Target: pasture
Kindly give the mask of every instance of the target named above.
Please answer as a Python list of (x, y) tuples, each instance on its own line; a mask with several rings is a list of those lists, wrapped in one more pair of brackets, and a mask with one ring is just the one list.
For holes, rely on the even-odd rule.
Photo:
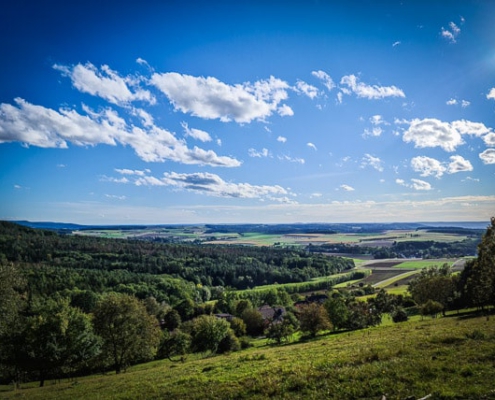
[(0, 399), (69, 399), (73, 400), (92, 399), (265, 399), (379, 399), (384, 396), (388, 399), (422, 398), (429, 395), (431, 399), (495, 399), (494, 373), (495, 353), (495, 318), (452, 314), (444, 318), (422, 320), (418, 318), (398, 324), (387, 323), (382, 326), (361, 331), (334, 333), (329, 332), (315, 339), (279, 346), (268, 345), (265, 340), (254, 341), (254, 347), (227, 355), (211, 356), (205, 354), (191, 355), (183, 363), (163, 360), (135, 366), (118, 375), (111, 373), (48, 382), (44, 388), (36, 388), (37, 383), (27, 384), (16, 390), (10, 385), (0, 387)]

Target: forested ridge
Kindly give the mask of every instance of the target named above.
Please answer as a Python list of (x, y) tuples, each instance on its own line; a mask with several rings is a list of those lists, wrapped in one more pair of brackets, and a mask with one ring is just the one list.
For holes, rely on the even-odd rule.
[[(0, 222), (0, 257), (5, 261), (28, 264), (36, 264), (39, 268), (30, 274), (48, 277), (54, 274), (59, 275), (60, 285), (67, 281), (74, 281), (74, 286), (83, 289), (101, 290), (106, 286), (128, 285), (132, 283), (140, 285), (146, 284), (164, 292), (157, 278), (164, 275), (209, 287), (219, 286), (239, 289), (276, 283), (304, 282), (316, 277), (329, 275), (353, 268), (352, 260), (309, 253), (303, 250), (266, 247), (224, 246), (201, 246), (189, 244), (163, 244), (144, 241), (117, 239), (107, 239), (76, 235), (62, 235), (46, 230), (36, 230), (7, 222)], [(140, 297), (153, 295), (158, 298), (163, 297), (153, 289), (153, 293), (142, 293)], [(33, 285), (41, 286), (46, 279), (41, 279), (41, 283), (33, 281)]]

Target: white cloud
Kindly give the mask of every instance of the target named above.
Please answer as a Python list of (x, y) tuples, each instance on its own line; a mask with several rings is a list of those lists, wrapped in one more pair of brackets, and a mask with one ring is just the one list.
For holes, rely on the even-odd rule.
[(52, 67), (61, 72), (65, 76), (70, 78), (75, 88), (82, 92), (101, 97), (111, 103), (119, 105), (125, 105), (133, 101), (143, 101), (153, 105), (156, 101), (152, 94), (147, 90), (139, 88), (140, 79), (129, 77), (120, 77), (117, 72), (110, 69), (107, 65), (103, 65), (99, 71), (91, 62), (84, 65), (80, 64), (70, 67), (56, 64)]
[(390, 125), (388, 122), (383, 119), (383, 116), (379, 115), (375, 115), (369, 118), (370, 122), (374, 125)]
[(484, 164), (495, 164), (495, 149), (488, 149), (479, 154), (480, 159), (482, 160)]
[(411, 179), (411, 183), (407, 183), (402, 179), (396, 179), (396, 183), (400, 185), (405, 187), (415, 189), (413, 190), (424, 191), (431, 190), (432, 188), (430, 184), (429, 183), (422, 180), (416, 179)]
[(119, 196), (120, 195), (115, 195), (105, 194), (105, 197), (112, 199), (123, 200), (127, 199), (125, 195)]
[(284, 104), (277, 109), (277, 113), (281, 116), (293, 116), (294, 114), (293, 110), (288, 105)]
[(335, 88), (335, 84), (330, 76), (325, 72), (321, 70), (317, 70), (319, 71), (312, 71), (312, 75), (321, 80), (324, 86), (330, 91), (334, 88)]
[(206, 119), (219, 119), (224, 122), (233, 120), (239, 123), (249, 123), (254, 120), (263, 120), (277, 112), (281, 115), (292, 115), (293, 111), (286, 105), (280, 103), (288, 98), (287, 90), (291, 87), (285, 82), (272, 76), (267, 80), (258, 81), (253, 84), (248, 83), (229, 85), (220, 81), (214, 77), (198, 77), (172, 72), (170, 73), (154, 73), (149, 81), (168, 97), (176, 110)]
[(313, 143), (309, 142), (308, 141), (307, 146), (315, 150), (316, 152), (317, 148)]
[(440, 35), (447, 40), (452, 43), (456, 43), (456, 40), (459, 35), (461, 31), (459, 27), (453, 22), (449, 22), (449, 29), (447, 29), (443, 27), (441, 29)]
[(363, 156), (361, 167), (363, 168), (367, 166), (370, 166), (377, 170), (377, 171), (382, 172), (384, 169), (382, 165), (382, 160), (379, 159), (381, 158), (375, 157), (369, 154), (365, 154), (364, 158)]
[(184, 129), (186, 136), (188, 136), (201, 141), (203, 142), (207, 142), (212, 141), (212, 139), (210, 135), (206, 132), (198, 129), (193, 128), (189, 128), (187, 123), (186, 122), (182, 122), (181, 124)]
[(437, 178), (441, 177), (446, 170), (446, 167), (439, 161), (435, 159), (424, 156), (414, 157), (411, 161), (411, 165), (412, 169), (416, 172), (420, 172), (420, 176), (425, 177), (430, 176), (434, 176)]
[(471, 171), (473, 170), (473, 167), (469, 160), (464, 159), (461, 155), (455, 155), (450, 157), (451, 162), (449, 163), (448, 168), (448, 173), (451, 174), (460, 172)]
[(465, 134), (478, 137), (482, 137), (487, 134), (494, 131), (490, 128), (486, 127), (483, 123), (479, 123), (465, 120), (458, 120), (451, 123), (452, 127), (456, 129), (460, 134)]
[(461, 107), (464, 108), (468, 107), (471, 103), (469, 101), (465, 100), (461, 100)]
[(412, 120), (408, 129), (403, 136), (403, 140), (407, 143), (413, 142), (416, 148), (440, 147), (446, 151), (450, 152), (454, 151), (456, 147), (464, 143), (461, 136), (461, 133), (450, 124), (433, 118), (427, 118), (422, 120), (418, 119)]
[(491, 88), (489, 92), (486, 97), (488, 98), (486, 99), (494, 99), (495, 101), (495, 87), (493, 88)]
[(375, 137), (379, 137), (383, 133), (383, 129), (380, 127), (374, 127), (370, 130), (367, 128), (365, 129), (363, 133), (363, 137), (369, 137), (367, 136)]
[(399, 41), (397, 41), (393, 43), (392, 46), (395, 47), (400, 45), (402, 43)]
[(287, 161), (295, 163), (305, 164), (305, 160), (301, 158), (295, 157), (291, 157), (287, 155), (281, 155), (283, 156), (278, 156), (279, 160)]
[(299, 80), (298, 80), (296, 84), (296, 89), (297, 91), (302, 93), (309, 97), (311, 99), (313, 99), (318, 96), (319, 92), (317, 88), (303, 81)]
[(484, 136), (483, 135), (483, 139), (486, 145), (490, 147), (495, 147), (495, 133), (493, 132), (492, 132), (488, 134)]
[[(406, 97), (403, 91), (395, 86), (388, 86), (368, 85), (362, 82), (358, 82), (358, 78), (354, 75), (347, 75), (342, 77), (340, 83), (341, 85), (345, 85), (354, 93), (360, 98), (375, 99), (380, 99), (388, 97)], [(349, 94), (343, 89), (347, 89), (343, 87), (342, 91), (346, 94)]]
[(286, 143), (287, 139), (287, 138), (282, 136), (278, 136), (277, 139), (277, 141), (282, 143)]
[(269, 157), (270, 155), (270, 153), (268, 149), (264, 148), (260, 151), (255, 150), (254, 148), (250, 148), (248, 151), (249, 156), (251, 157), (255, 157), (259, 158), (264, 157)]
[(232, 157), (218, 156), (215, 152), (194, 147), (193, 149), (188, 148), (184, 141), (177, 139), (172, 133), (154, 125), (148, 126), (144, 129), (134, 125), (130, 126), (114, 110), (105, 109), (97, 113), (84, 106), (83, 108), (87, 115), (82, 115), (73, 110), (63, 109), (57, 111), (40, 106), (33, 105), (20, 98), (15, 98), (17, 107), (9, 104), (0, 103), (0, 142), (20, 142), (30, 145), (46, 148), (68, 148), (68, 142), (78, 146), (105, 144), (114, 146), (118, 143), (132, 147), (138, 156), (145, 161), (152, 162), (174, 161), (179, 163), (229, 167), (238, 167), (241, 163)]
[(338, 104), (342, 104), (343, 100), (343, 92), (338, 92), (337, 95), (337, 102)]
[(130, 175), (143, 176), (151, 172), (149, 169), (141, 170), (122, 169), (116, 169), (118, 168), (114, 169), (117, 173), (119, 173), (123, 175)]
[(178, 189), (186, 190), (210, 196), (230, 198), (237, 198), (264, 199), (282, 202), (287, 202), (287, 196), (292, 194), (284, 188), (278, 185), (271, 186), (265, 185), (252, 185), (248, 183), (241, 183), (237, 184), (224, 181), (221, 177), (215, 174), (207, 173), (193, 173), (189, 174), (185, 173), (167, 172), (160, 178), (151, 176), (139, 177), (133, 183), (138, 186), (169, 186)]
[(348, 185), (344, 184), (341, 184), (339, 188), (345, 191), (353, 191), (356, 190), (352, 187)]
[(458, 103), (459, 102), (455, 99), (452, 98), (445, 103), (448, 105), (457, 105)]

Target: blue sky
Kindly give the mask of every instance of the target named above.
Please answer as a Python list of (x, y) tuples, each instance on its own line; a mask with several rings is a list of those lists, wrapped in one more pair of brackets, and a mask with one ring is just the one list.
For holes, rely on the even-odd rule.
[(450, 221), (488, 221), (495, 211), (495, 3), (488, 1), (207, 1), (125, 1), (9, 1), (0, 14), (0, 48), (3, 60), (0, 69), (0, 218), (99, 224), (361, 222)]

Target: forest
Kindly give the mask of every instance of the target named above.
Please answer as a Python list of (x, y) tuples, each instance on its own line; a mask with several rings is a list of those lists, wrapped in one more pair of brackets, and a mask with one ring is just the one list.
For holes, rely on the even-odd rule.
[[(169, 244), (62, 234), (47, 230), (33, 229), (8, 222), (0, 222), (0, 311), (3, 317), (0, 323), (0, 382), (24, 382), (39, 379), (41, 387), (46, 379), (76, 376), (98, 371), (123, 371), (130, 365), (160, 358), (182, 360), (191, 352), (212, 354), (236, 351), (250, 346), (253, 338), (264, 336), (277, 345), (294, 339), (296, 332), (312, 338), (322, 331), (354, 330), (381, 324), (383, 314), (389, 314), (394, 322), (400, 323), (416, 313), (433, 316), (454, 309), (469, 307), (485, 310), (495, 304), (495, 218), (491, 224), (477, 245), (477, 255), (460, 274), (453, 274), (448, 265), (426, 268), (410, 283), (408, 296), (388, 294), (384, 289), (377, 292), (371, 287), (363, 287), (364, 293), (376, 295), (365, 301), (357, 299), (351, 291), (334, 289), (326, 283), (325, 290), (313, 295), (290, 292), (275, 284), (308, 282), (315, 278), (340, 274), (352, 280), (354, 264), (353, 260), (295, 248)], [(270, 284), (275, 288), (261, 292), (250, 288)]]

